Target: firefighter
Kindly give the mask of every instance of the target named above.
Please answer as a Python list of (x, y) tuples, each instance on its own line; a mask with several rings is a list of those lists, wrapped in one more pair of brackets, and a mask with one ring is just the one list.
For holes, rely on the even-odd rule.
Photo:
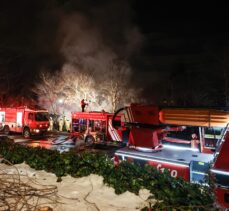
[(193, 133), (191, 136), (191, 148), (199, 149), (199, 145), (200, 141), (199, 142), (198, 137), (196, 133)]
[(63, 118), (60, 118), (59, 121), (59, 131), (63, 131), (63, 127), (64, 123)]
[(70, 132), (70, 123), (69, 119), (65, 119), (65, 124), (67, 133), (68, 132)]
[(86, 103), (84, 99), (81, 100), (81, 104), (82, 112), (86, 111), (85, 110), (85, 107), (89, 104), (87, 103)]
[(49, 122), (50, 123), (49, 130), (52, 131), (53, 131), (53, 125), (54, 121), (53, 121), (52, 117), (50, 117)]

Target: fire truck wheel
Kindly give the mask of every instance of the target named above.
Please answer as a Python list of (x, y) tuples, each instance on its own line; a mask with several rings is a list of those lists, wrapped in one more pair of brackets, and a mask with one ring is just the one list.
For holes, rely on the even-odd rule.
[(31, 136), (29, 128), (24, 128), (23, 134), (24, 138), (30, 138), (30, 134)]
[(10, 134), (10, 130), (8, 125), (6, 125), (3, 130), (5, 135), (9, 135)]
[(85, 140), (86, 145), (88, 146), (92, 146), (94, 144), (95, 140), (93, 136), (87, 136)]

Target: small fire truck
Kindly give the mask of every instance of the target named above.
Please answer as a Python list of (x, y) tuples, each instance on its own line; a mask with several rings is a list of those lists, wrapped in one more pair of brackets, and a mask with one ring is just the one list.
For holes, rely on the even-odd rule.
[(25, 138), (30, 138), (31, 135), (42, 134), (48, 131), (49, 125), (48, 113), (47, 110), (39, 109), (34, 109), (25, 106), (21, 107), (12, 108), (8, 107), (0, 107), (0, 130), (4, 132), (7, 136), (10, 132), (21, 133), (22, 133)]
[[(123, 134), (125, 134), (125, 129), (121, 130), (119, 130), (115, 129), (112, 125), (112, 121), (113, 115), (114, 114), (102, 111), (100, 112), (94, 111), (90, 111), (92, 112), (73, 112), (71, 113), (72, 119), (71, 124), (71, 132), (73, 137), (77, 137), (82, 140), (83, 139), (87, 145), (99, 144), (106, 145), (117, 145), (123, 143), (124, 138)], [(121, 119), (120, 115), (116, 115), (115, 119), (113, 119), (113, 123), (114, 121), (116, 126), (117, 126), (121, 124)]]
[[(228, 154), (229, 150), (229, 112), (221, 110), (207, 109), (189, 109), (167, 108), (161, 109), (155, 106), (132, 104), (130, 106), (120, 109), (114, 115), (114, 119), (117, 114), (123, 113), (121, 120), (123, 126), (129, 128), (129, 138), (127, 146), (116, 151), (114, 160), (116, 165), (121, 161), (125, 160), (142, 165), (149, 164), (161, 171), (168, 169), (172, 177), (181, 177), (185, 180), (195, 183), (199, 183), (207, 185), (209, 180), (209, 174), (215, 178), (215, 185), (216, 201), (222, 208), (229, 208), (229, 158)], [(197, 143), (192, 145), (193, 140)], [(195, 132), (195, 136), (191, 135)], [(115, 122), (112, 124), (115, 126)]]

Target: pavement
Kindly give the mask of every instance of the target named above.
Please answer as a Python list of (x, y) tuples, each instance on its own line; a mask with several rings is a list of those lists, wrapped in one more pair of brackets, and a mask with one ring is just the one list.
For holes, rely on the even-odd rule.
[[(28, 139), (24, 138), (22, 135), (18, 134), (12, 134), (8, 135), (7, 137), (11, 139), (16, 143), (20, 143), (20, 144), (29, 146), (34, 147), (40, 147), (52, 150), (56, 150), (60, 152), (66, 152), (72, 150), (79, 152), (79, 151), (76, 147), (76, 143), (69, 137), (70, 133), (69, 132), (49, 131), (48, 133), (43, 136), (34, 136)], [(115, 151), (119, 148), (116, 146), (96, 145), (95, 146), (89, 147), (85, 146), (80, 148), (80, 151), (84, 150), (87, 151), (98, 152), (102, 152), (106, 153), (109, 157), (113, 157)], [(0, 137), (4, 137), (7, 135), (0, 133)]]

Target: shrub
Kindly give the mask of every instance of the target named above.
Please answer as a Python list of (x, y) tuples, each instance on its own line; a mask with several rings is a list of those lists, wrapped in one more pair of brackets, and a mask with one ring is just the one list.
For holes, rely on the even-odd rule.
[(119, 194), (128, 191), (138, 194), (140, 189), (143, 188), (150, 190), (153, 198), (157, 199), (157, 203), (152, 206), (150, 204), (150, 209), (169, 210), (200, 210), (213, 209), (214, 198), (209, 187), (204, 187), (197, 184), (193, 184), (186, 182), (182, 179), (175, 179), (171, 177), (168, 172), (161, 173), (153, 167), (147, 165), (143, 167), (137, 165), (126, 161), (122, 162), (118, 167), (114, 166), (110, 158), (104, 154), (98, 153), (86, 152), (79, 154), (72, 152), (59, 153), (58, 151), (54, 151), (42, 148), (33, 148), (21, 145), (8, 140), (0, 140), (0, 154), (9, 161), (14, 164), (25, 162), (33, 168), (39, 170), (45, 170), (54, 173), (58, 177), (58, 181), (61, 181), (61, 177), (68, 174), (74, 177), (78, 177), (87, 176), (93, 173), (103, 176), (105, 183), (114, 188), (116, 193)]

